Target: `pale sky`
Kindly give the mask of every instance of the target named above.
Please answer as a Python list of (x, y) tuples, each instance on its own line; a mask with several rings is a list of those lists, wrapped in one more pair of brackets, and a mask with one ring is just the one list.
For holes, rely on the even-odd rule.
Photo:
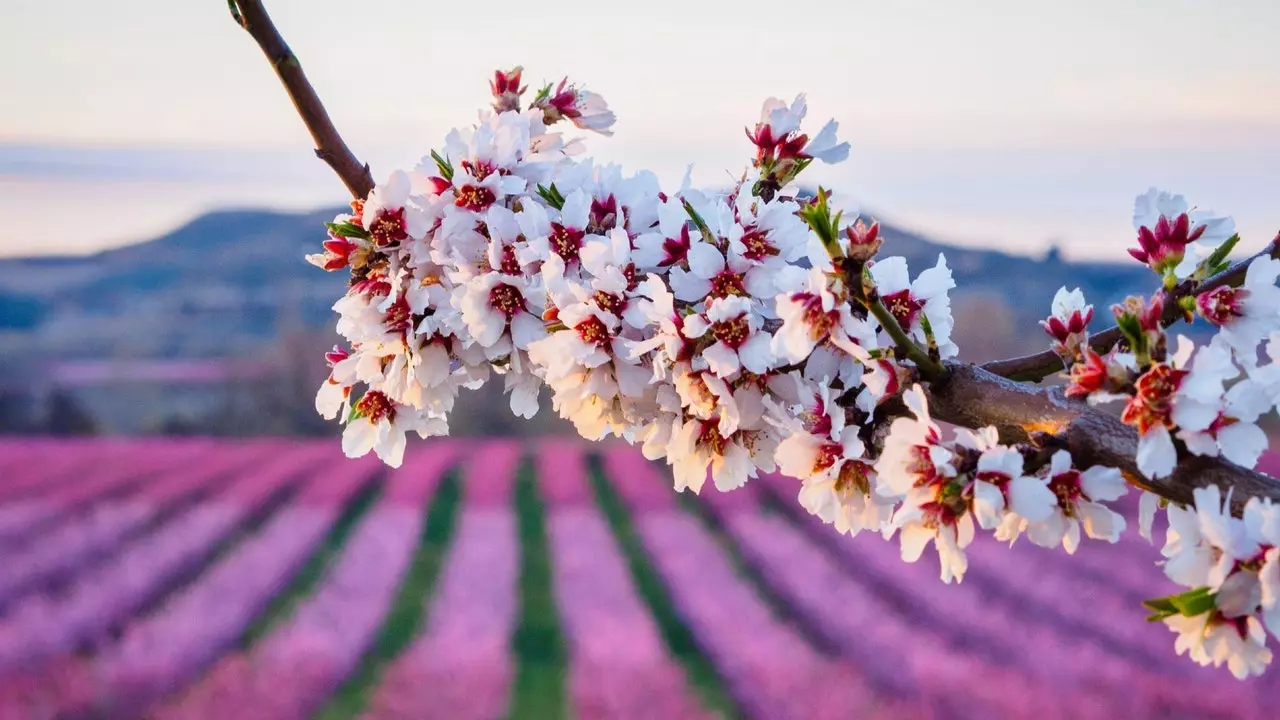
[[(1192, 203), (1235, 215), (1247, 240), (1262, 243), (1280, 227), (1274, 169), (1280, 165), (1280, 64), (1274, 48), (1280, 1), (870, 2), (797, 4), (650, 0), (621, 8), (600, 2), (431, 2), (420, 0), (270, 0), (266, 3), (352, 147), (383, 176), (395, 163), (410, 165), (485, 103), (491, 70), (519, 63), (532, 83), (568, 76), (605, 95), (619, 116), (615, 138), (590, 140), (589, 153), (633, 168), (648, 167), (673, 184), (691, 161), (697, 182), (718, 184), (750, 155), (741, 128), (753, 122), (764, 96), (808, 93), (814, 125), (834, 116), (854, 148), (850, 161), (814, 176), (851, 191), (879, 215), (948, 240), (1038, 253), (1054, 237), (1076, 256), (1120, 257), (1128, 240), (1132, 197), (1154, 183), (1187, 194)], [(343, 201), (342, 188), (309, 153), (309, 139), (256, 45), (231, 21), (224, 0), (5, 0), (6, 41), (0, 48), (0, 214), (23, 218), (0, 238), (0, 255), (87, 250), (150, 236), (207, 209), (230, 204), (303, 208)], [(112, 222), (91, 219), (131, 201), (136, 207)]]

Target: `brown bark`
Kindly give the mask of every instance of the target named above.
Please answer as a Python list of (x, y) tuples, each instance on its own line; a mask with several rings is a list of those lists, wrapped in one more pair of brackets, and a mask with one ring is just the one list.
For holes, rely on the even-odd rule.
[(359, 161), (344, 141), (333, 124), (323, 104), (303, 71), (300, 63), (274, 25), (260, 0), (229, 0), (229, 6), (233, 17), (253, 38), (271, 63), (314, 141), (316, 156), (328, 164), (338, 176), (355, 199), (364, 199), (375, 186), (369, 167)]

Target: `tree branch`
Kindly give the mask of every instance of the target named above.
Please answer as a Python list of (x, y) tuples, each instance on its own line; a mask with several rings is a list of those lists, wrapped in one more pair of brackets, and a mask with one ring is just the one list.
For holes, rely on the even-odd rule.
[[(1163, 322), (1166, 328), (1182, 318), (1178, 300), (1192, 294), (1196, 294), (1224, 286), (1238, 286), (1242, 284), (1249, 264), (1257, 258), (1268, 255), (1280, 259), (1280, 233), (1260, 252), (1236, 263), (1227, 269), (1199, 284), (1187, 279), (1170, 291), (1165, 293)], [(990, 362), (983, 365), (983, 369), (1000, 376), (1016, 381), (1038, 381), (1054, 373), (1065, 369), (1061, 357), (1049, 350), (1035, 354)], [(1090, 337), (1090, 347), (1100, 354), (1109, 351), (1122, 337), (1118, 327), (1113, 326)]]
[(375, 186), (369, 167), (359, 161), (346, 144), (333, 124), (323, 104), (302, 70), (300, 63), (274, 25), (260, 0), (228, 0), (229, 9), (234, 20), (251, 35), (271, 63), (312, 137), (316, 147), (314, 154), (329, 165), (356, 199), (364, 199)]
[(1136, 431), (1113, 416), (1091, 407), (1082, 401), (1066, 398), (1061, 388), (1040, 388), (1015, 382), (977, 366), (961, 363), (947, 363), (948, 376), (927, 387), (931, 400), (930, 409), (935, 419), (972, 428), (995, 425), (1004, 443), (1028, 443), (1033, 433), (1047, 433), (1063, 440), (1079, 466), (1102, 465), (1120, 469), (1132, 484), (1182, 504), (1192, 504), (1192, 492), (1199, 487), (1216, 485), (1224, 489), (1234, 488), (1233, 502), (1238, 512), (1250, 497), (1261, 497), (1280, 502), (1280, 481), (1221, 459), (1187, 454), (1181, 457), (1172, 475), (1158, 480), (1148, 479), (1138, 471), (1136, 460), (1138, 439)]

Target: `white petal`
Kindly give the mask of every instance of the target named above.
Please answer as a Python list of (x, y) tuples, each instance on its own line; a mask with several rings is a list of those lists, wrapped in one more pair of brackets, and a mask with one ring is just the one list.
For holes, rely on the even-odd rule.
[(973, 508), (979, 524), (984, 529), (992, 529), (998, 526), (1003, 519), (1005, 507), (1004, 494), (993, 484), (979, 480), (974, 483), (974, 493)]
[(739, 355), (722, 342), (717, 342), (704, 351), (702, 357), (707, 363), (712, 372), (723, 378), (729, 378), (740, 369)]
[(1141, 472), (1151, 478), (1160, 478), (1168, 476), (1176, 466), (1177, 460), (1177, 452), (1167, 428), (1158, 425), (1141, 437), (1138, 444), (1137, 463)]
[(1257, 425), (1247, 422), (1241, 422), (1226, 427), (1219, 432), (1218, 439), (1223, 456), (1232, 462), (1247, 468), (1255, 467), (1260, 457), (1268, 448), (1268, 437)]
[(696, 241), (692, 245), (688, 253), (688, 263), (691, 272), (700, 278), (709, 279), (721, 272), (725, 266), (725, 260), (723, 255), (718, 249), (704, 242)]
[(934, 537), (934, 533), (921, 523), (912, 522), (901, 529), (900, 537), (901, 549), (901, 557), (903, 561), (912, 563), (918, 561), (922, 554), (924, 549)]
[(1048, 518), (1057, 506), (1057, 498), (1044, 481), (1037, 477), (1023, 476), (1012, 479), (1008, 486), (1009, 504), (1010, 510), (1032, 522), (1039, 522)]

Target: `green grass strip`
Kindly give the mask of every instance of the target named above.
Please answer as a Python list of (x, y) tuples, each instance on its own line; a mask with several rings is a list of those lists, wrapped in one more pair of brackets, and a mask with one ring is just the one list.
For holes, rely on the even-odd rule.
[(427, 617), (427, 599), (431, 596), (445, 560), (460, 512), (461, 498), (461, 482), (456, 470), (444, 477), (426, 511), (426, 517), (417, 549), (373, 646), (362, 658), (355, 671), (316, 717), (320, 720), (343, 720), (356, 717), (365, 710), (386, 666), (411, 644), (425, 625)]
[(544, 510), (535, 482), (535, 474), (531, 463), (526, 460), (521, 466), (516, 482), (515, 502), (522, 558), (520, 581), (521, 614), (511, 647), (518, 666), (509, 717), (515, 720), (562, 720), (569, 717), (567, 693), (567, 654), (553, 591), (553, 578)]
[(373, 504), (381, 489), (381, 483), (377, 480), (368, 480), (358, 493), (348, 501), (343, 511), (320, 544), (282, 592), (274, 597), (265, 610), (245, 632), (240, 643), (242, 648), (247, 648), (262, 638), (291, 615), (295, 607), (313, 592), (328, 568), (345, 544), (355, 526)]
[[(819, 653), (832, 657), (840, 655), (840, 648), (814, 626), (805, 622), (782, 596), (774, 590), (768, 577), (750, 561), (717, 515), (696, 494), (679, 492), (679, 503), (688, 511), (699, 518), (728, 558), (737, 575), (755, 590), (757, 597), (766, 604), (774, 618), (789, 626)], [(706, 487), (702, 492), (720, 492), (713, 487)]]
[(593, 455), (590, 462), (590, 475), (598, 504), (608, 520), (615, 538), (628, 561), (635, 586), (654, 616), (669, 652), (683, 666), (690, 686), (698, 693), (704, 708), (716, 718), (742, 718), (743, 713), (724, 688), (724, 682), (709, 659), (702, 654), (693, 635), (679, 615), (661, 577), (654, 567), (619, 495), (606, 476), (599, 458)]

